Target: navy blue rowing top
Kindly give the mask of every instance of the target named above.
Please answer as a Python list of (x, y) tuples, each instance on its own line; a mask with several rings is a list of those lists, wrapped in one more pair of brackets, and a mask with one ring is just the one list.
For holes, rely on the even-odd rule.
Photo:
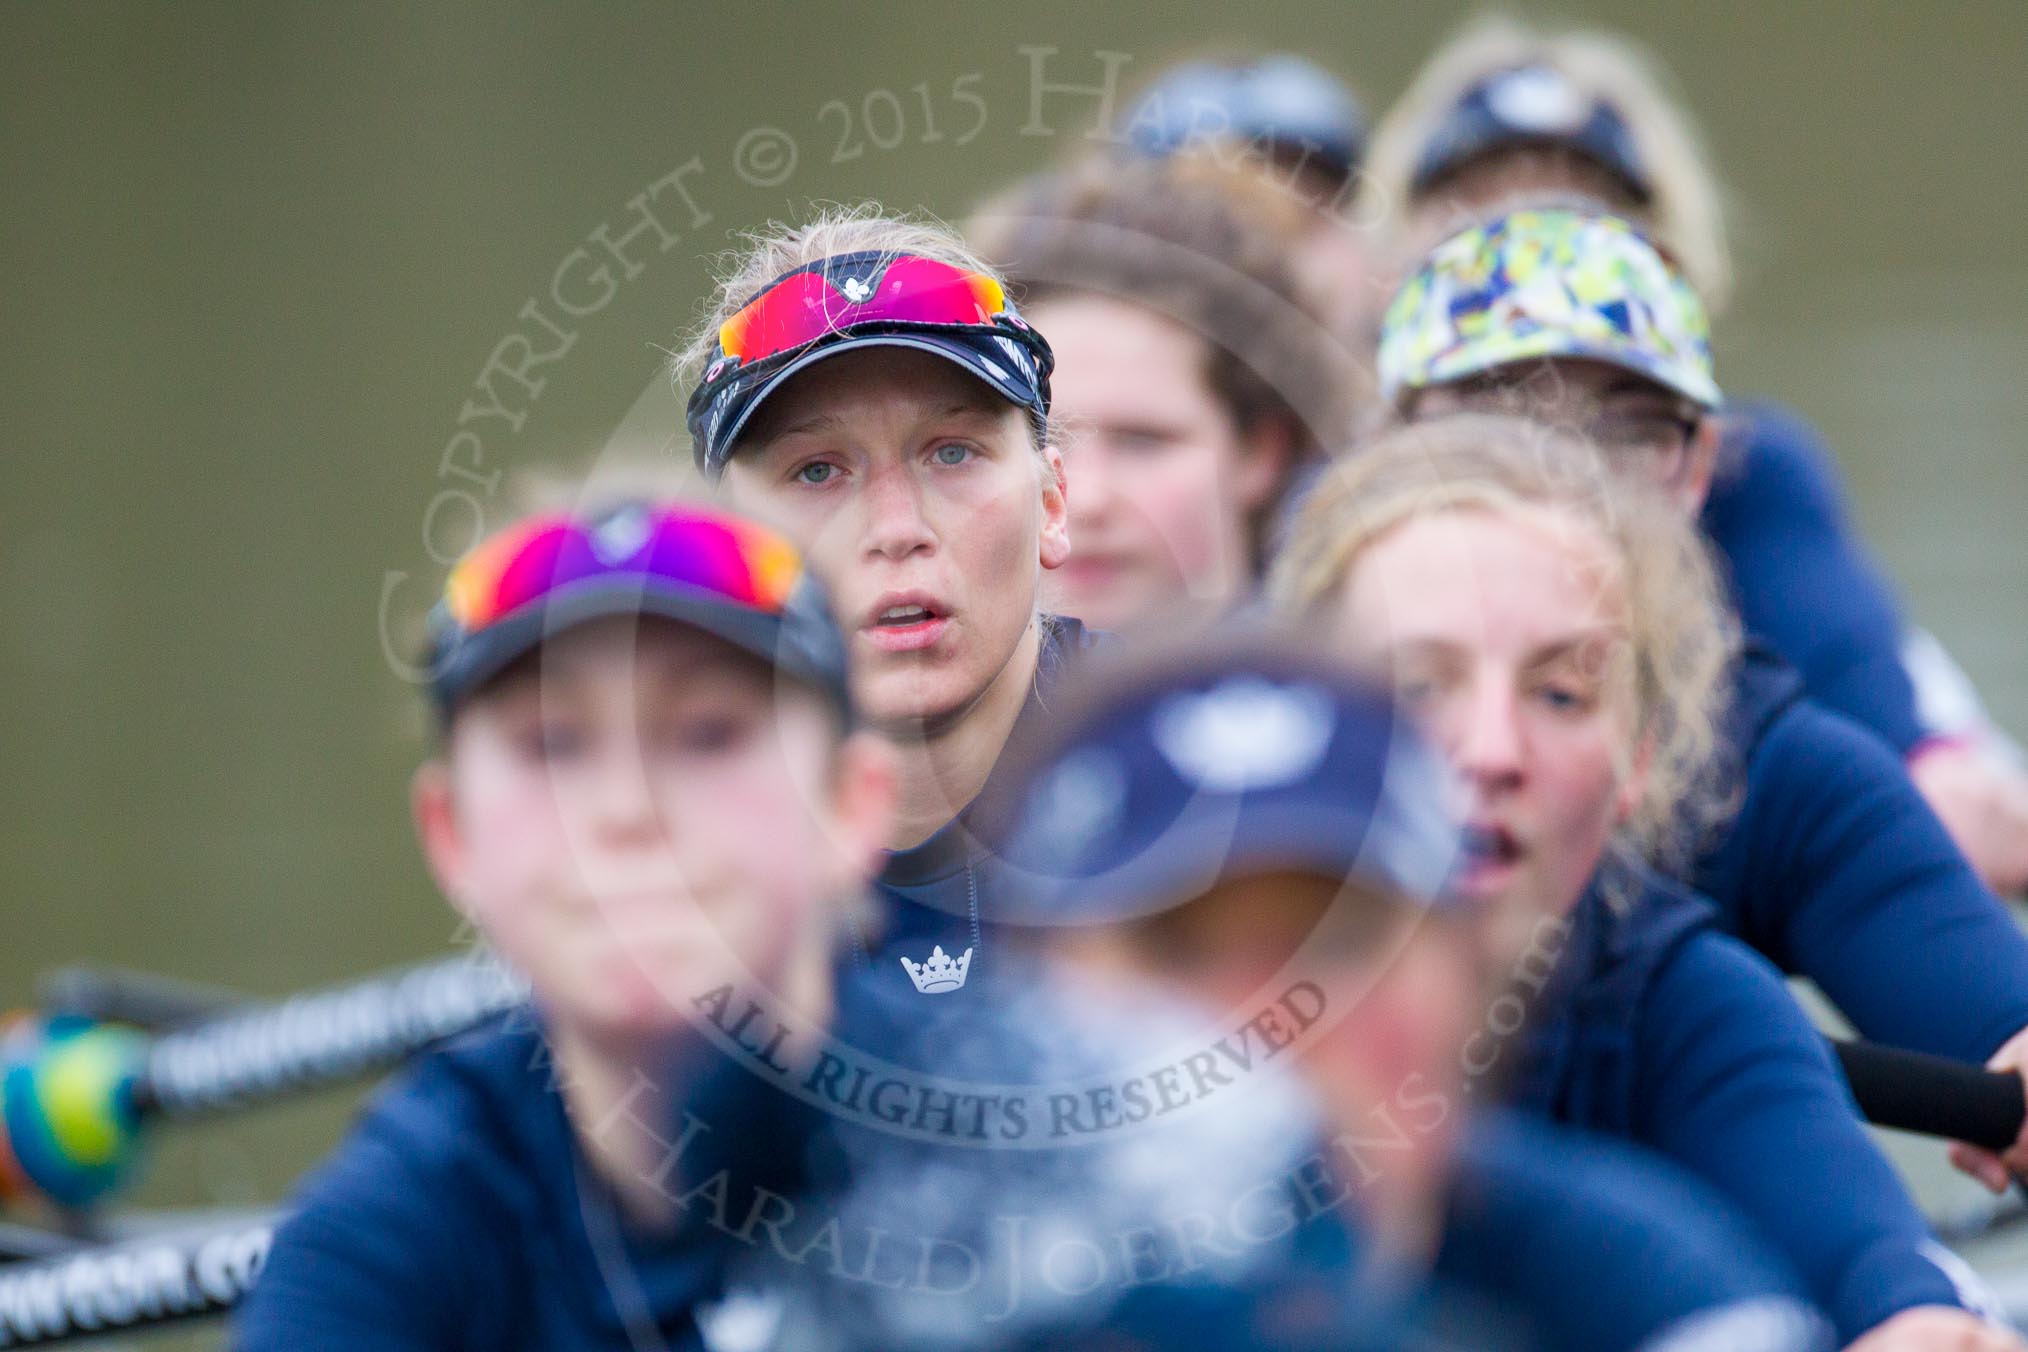
[[(381, 1093), (336, 1153), (301, 1186), (295, 1215), (280, 1228), (259, 1281), (234, 1321), (233, 1346), (251, 1352), (425, 1351), (497, 1352), (630, 1347), (700, 1349), (699, 1310), (718, 1298), (728, 1240), (693, 1216), (666, 1234), (641, 1234), (621, 1219), (612, 1196), (583, 1163), (535, 1021), (524, 1011), (423, 1056)], [(744, 1094), (729, 1080), (711, 1094), (745, 1117)]]
[(1693, 870), (1692, 885), (1718, 905), (1722, 927), (1740, 936), (1787, 972), (1809, 976), (1868, 1039), (1982, 1064), (2005, 1040), (2028, 1025), (2028, 939), (1971, 869), (1893, 754), (1871, 732), (1807, 699), (1795, 672), (1763, 650), (1750, 647), (1737, 674), (1725, 735), (1744, 772), (1744, 794), (1737, 816)]
[(1515, 1087), (1517, 1104), (1559, 1121), (1646, 1144), (1710, 1183), (1758, 1227), (1797, 1268), (1846, 1341), (1906, 1307), (1964, 1304), (1953, 1281), (1931, 1256), (1935, 1240), (1889, 1166), (1869, 1140), (1827, 1048), (1775, 972), (1745, 946), (1716, 930), (1706, 901), (1652, 877), (1624, 914), (1607, 905), (1596, 885), (1578, 902), (1564, 950), (1523, 1034), (1523, 1065)]
[[(908, 1048), (910, 1027), (930, 1030), (926, 1063), (964, 1104), (936, 1112), (933, 1141), (833, 1117), (818, 1196), (797, 1199), (797, 1211), (837, 1218), (844, 1236), (877, 1235), (906, 1261), (831, 1264), (765, 1261), (739, 1279), (782, 1300), (790, 1346), (821, 1352), (887, 1348), (1128, 1349), (1182, 1347), (1351, 1350), (1434, 1346), (1554, 1352), (1822, 1349), (1830, 1337), (1793, 1268), (1708, 1185), (1626, 1145), (1499, 1113), (1464, 1123), (1441, 1215), (1441, 1243), (1427, 1270), (1374, 1263), (1358, 1230), (1363, 1169), (1381, 1164), (1396, 1132), (1432, 1130), (1465, 1109), (1463, 1097), (1405, 1084), (1349, 1148), (1328, 1134), (1274, 1063), (1249, 1061), (1243, 1088), (1200, 1104), (1206, 1112), (1135, 1114), (1132, 1087), (1150, 1067), (1141, 1052), (1167, 1038), (1153, 1009), (1107, 1003), (1087, 987), (1054, 982), (1040, 959), (1015, 949), (1006, 966), (1028, 976), (1028, 989), (1003, 1001), (926, 1002), (884, 1041)], [(1122, 1077), (1110, 1129), (1081, 1107), (1082, 1129), (1059, 1136), (1058, 1100), (1085, 1101), (1094, 1066)], [(1029, 1097), (1026, 1110), (980, 1109), (965, 1084), (1007, 1086)], [(839, 1021), (849, 1030), (866, 1016), (858, 1000), (843, 1002)]]
[(1669, 1346), (1675, 1352), (1830, 1346), (1830, 1329), (1809, 1304), (1800, 1280), (1741, 1216), (1710, 1189), (1655, 1158), (1606, 1139), (1551, 1127), (1510, 1112), (1483, 1115), (1464, 1136), (1445, 1214), (1444, 1235), (1433, 1274), (1437, 1292), (1473, 1300), (1510, 1326), (1528, 1329), (1530, 1344), (1550, 1350)]
[(1439, 1250), (1426, 1279), (1388, 1293), (1365, 1280), (1356, 1228), (1340, 1210), (1312, 1215), (1296, 1233), (1292, 1251), (1240, 1281), (1166, 1281), (1128, 1294), (1087, 1340), (1052, 1331), (1038, 1346), (1123, 1352), (1184, 1346), (1307, 1352), (1437, 1347), (1509, 1352), (1766, 1352), (1830, 1348), (1833, 1333), (1794, 1273), (1738, 1215), (1704, 1185), (1642, 1151), (1507, 1112), (1479, 1116), (1463, 1134), (1444, 1206)]
[(1796, 667), (1813, 699), (1872, 730), (1904, 757), (1927, 734), (1917, 715), (1914, 689), (1901, 660), (1903, 623), (1894, 594), (1875, 562), (1866, 555), (1851, 526), (1829, 452), (1803, 418), (1774, 404), (1748, 403), (1726, 409), (1729, 437), (1700, 522), (1725, 563), (1744, 628)]

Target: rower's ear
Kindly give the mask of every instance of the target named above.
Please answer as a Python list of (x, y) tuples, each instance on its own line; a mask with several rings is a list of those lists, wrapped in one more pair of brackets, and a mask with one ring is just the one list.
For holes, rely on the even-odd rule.
[(1694, 518), (1701, 511), (1709, 494), (1725, 432), (1723, 415), (1712, 413), (1700, 419), (1688, 449), (1688, 460), (1670, 489), (1684, 510)]
[(1045, 444), (1041, 449), (1041, 486), (1043, 515), (1040, 539), (1040, 563), (1045, 570), (1053, 570), (1063, 565), (1070, 557), (1067, 502), (1067, 481), (1061, 450), (1053, 444)]
[(1294, 456), (1295, 430), (1290, 418), (1279, 416), (1262, 416), (1241, 436), (1240, 454), (1233, 470), (1233, 481), (1229, 488), (1231, 498), (1247, 513), (1260, 512), (1272, 504), (1277, 492), (1286, 482)]
[(433, 757), (419, 766), (411, 780), (410, 795), (411, 815), (425, 860), (440, 891), (462, 915), (475, 920), (468, 887), (469, 858), (456, 813), (449, 765), (440, 757)]

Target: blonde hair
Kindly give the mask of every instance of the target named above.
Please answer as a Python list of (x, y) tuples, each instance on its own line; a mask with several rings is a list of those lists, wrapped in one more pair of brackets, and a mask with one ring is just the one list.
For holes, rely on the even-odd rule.
[(1390, 237), (1400, 242), (1410, 209), (1420, 204), (1410, 186), (1415, 166), (1437, 125), (1472, 85), (1501, 70), (1533, 64), (1553, 69), (1587, 95), (1610, 103), (1623, 119), (1652, 184), (1653, 200), (1644, 206), (1627, 200), (1609, 203), (1623, 214), (1638, 214), (1676, 259), (1711, 311), (1722, 309), (1734, 279), (1726, 229), (1724, 195), (1684, 104), (1664, 69), (1648, 52), (1622, 36), (1598, 30), (1544, 31), (1503, 15), (1488, 14), (1471, 21), (1431, 57), (1376, 131), (1364, 170), (1363, 188), (1391, 217)]
[(1707, 547), (1691, 521), (1655, 490), (1614, 474), (1590, 442), (1517, 416), (1458, 414), (1390, 428), (1329, 468), (1307, 499), (1268, 580), (1267, 595), (1276, 608), (1302, 619), (1322, 618), (1342, 596), (1362, 552), (1408, 520), (1452, 511), (1553, 512), (1593, 530), (1607, 543), (1626, 607), (1636, 741), (1648, 756), (1642, 798), (1612, 844), (1617, 859), (1680, 873), (1730, 811), (1733, 768), (1721, 754), (1720, 724), (1740, 639)]

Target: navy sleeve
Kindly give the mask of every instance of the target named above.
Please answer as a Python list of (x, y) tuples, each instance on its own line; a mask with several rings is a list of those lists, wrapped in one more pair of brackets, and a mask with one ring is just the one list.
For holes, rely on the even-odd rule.
[(1973, 871), (1895, 757), (1864, 728), (1803, 700), (1778, 716), (1752, 752), (1741, 810), (1726, 839), (1698, 869), (1697, 888), (1718, 899), (1743, 936), (1779, 966), (1814, 980), (1866, 1038), (1980, 1064), (2028, 1022), (2028, 938)]
[(506, 1263), (483, 1261), (512, 1228), (468, 1224), (473, 1209), (447, 1196), (444, 1176), (426, 1179), (416, 1163), (419, 1151), (429, 1153), (428, 1137), (408, 1130), (414, 1105), (390, 1098), (379, 1105), (302, 1189), (294, 1216), (279, 1228), (259, 1280), (234, 1320), (232, 1346), (242, 1352), (347, 1352), (360, 1348), (422, 1352), (485, 1343), (487, 1312), (501, 1310), (507, 1302), (478, 1288), (490, 1279), (506, 1281)]
[[(1709, 1188), (1661, 1160), (1619, 1143), (1502, 1112), (1475, 1121), (1462, 1142), (1435, 1274), (1438, 1281), (1485, 1293), (1511, 1310), (1528, 1313), (1543, 1345), (1560, 1349), (1634, 1348), (1727, 1312), (1723, 1345), (1738, 1348), (1829, 1346), (1829, 1334), (1808, 1304), (1800, 1280), (1755, 1231)], [(1587, 1280), (1570, 1280), (1581, 1269)]]
[(1854, 534), (1828, 451), (1801, 417), (1768, 405), (1748, 405), (1730, 414), (1737, 427), (1703, 513), (1703, 527), (1728, 566), (1743, 626), (1799, 669), (1813, 698), (1872, 729), (1904, 756), (1926, 735), (1900, 652), (1904, 627), (1891, 587)]
[(1921, 1305), (1962, 1305), (1954, 1284), (1923, 1252), (1933, 1239), (1891, 1168), (1868, 1139), (1824, 1043), (1774, 971), (1743, 945), (1709, 930), (1684, 941), (1644, 995), (1636, 1029), (1636, 1135), (1714, 1186), (1748, 1217), (1798, 1269), (1845, 1342), (1901, 1310)]

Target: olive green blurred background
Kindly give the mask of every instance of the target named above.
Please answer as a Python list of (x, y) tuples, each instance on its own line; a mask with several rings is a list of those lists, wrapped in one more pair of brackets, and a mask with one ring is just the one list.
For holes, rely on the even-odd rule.
[[(0, 612), (0, 1005), (25, 1000), (47, 966), (87, 958), (274, 993), (444, 951), (454, 927), (421, 870), (406, 827), (405, 780), (421, 749), (415, 695), (382, 654), (380, 602), (412, 621), (473, 525), (468, 487), (494, 525), (505, 505), (439, 467), (490, 354), (515, 331), (548, 348), (561, 340), (519, 314), (532, 297), (571, 337), (566, 354), (529, 372), (540, 393), (496, 379), (520, 419), (474, 418), (488, 471), (589, 452), (625, 424), (680, 447), (677, 403), (657, 381), (660, 352), (695, 315), (709, 254), (763, 218), (863, 196), (955, 216), (1006, 178), (1075, 149), (1095, 110), (1089, 97), (1049, 95), (1033, 136), (1028, 46), (1054, 47), (1048, 78), (1090, 83), (1115, 51), (1128, 87), (1178, 52), (1222, 42), (1303, 51), (1347, 76), (1378, 111), (1467, 8), (1453, 3), (1089, 5), (1028, 3), (977, 8), (676, 5), (17, 3), (0, 12)], [(1687, 6), (1571, 2), (1546, 15), (1618, 25), (1651, 44), (1679, 76), (1736, 199), (1742, 294), (1718, 334), (1722, 381), (1799, 405), (1838, 449), (1864, 529), (1911, 605), (1970, 669), (2003, 722), (2028, 732), (2028, 536), (2028, 232), (2028, 4), (1740, 3)], [(345, 1095), (164, 1141), (146, 1197), (164, 1203), (273, 1197), (339, 1127)], [(568, 318), (550, 296), (553, 276), (601, 224), (622, 235), (633, 197), (695, 160), (655, 208), (680, 241), (631, 245), (640, 266), (594, 313)], [(601, 295), (587, 264), (563, 288), (582, 309)], [(786, 132), (798, 154), (787, 163), (757, 127)]]

